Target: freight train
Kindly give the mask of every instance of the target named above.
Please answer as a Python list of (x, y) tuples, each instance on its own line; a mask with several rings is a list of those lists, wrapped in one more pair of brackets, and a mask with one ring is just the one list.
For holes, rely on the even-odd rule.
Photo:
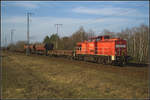
[(120, 65), (124, 65), (128, 62), (129, 56), (127, 54), (127, 44), (126, 40), (124, 40), (120, 38), (110, 38), (110, 36), (108, 35), (103, 35), (105, 36), (101, 36), (93, 37), (89, 38), (89, 39), (82, 42), (78, 42), (74, 50), (55, 50), (53, 49), (54, 45), (52, 43), (42, 44), (34, 44), (29, 46), (25, 45), (24, 48), (25, 51), (28, 47), (29, 48), (31, 53), (41, 54), (57, 56), (63, 56), (68, 57), (75, 60), (92, 61), (96, 62), (97, 63), (105, 64)]

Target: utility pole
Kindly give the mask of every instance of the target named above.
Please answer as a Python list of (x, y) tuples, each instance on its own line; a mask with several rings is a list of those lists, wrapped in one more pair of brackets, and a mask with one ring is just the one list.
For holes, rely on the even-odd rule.
[(11, 44), (13, 44), (13, 37), (15, 29), (11, 29)]
[(30, 50), (29, 45), (30, 47), (29, 42), (30, 44), (29, 35), (29, 24), (30, 26), (29, 20), (31, 14), (33, 14), (28, 12), (27, 15), (27, 42), (26, 55), (29, 55), (30, 54)]
[[(62, 26), (64, 24), (55, 24), (57, 31), (56, 35), (58, 36), (58, 32), (59, 26)], [(57, 37), (56, 44), (56, 50), (58, 47), (58, 39)]]

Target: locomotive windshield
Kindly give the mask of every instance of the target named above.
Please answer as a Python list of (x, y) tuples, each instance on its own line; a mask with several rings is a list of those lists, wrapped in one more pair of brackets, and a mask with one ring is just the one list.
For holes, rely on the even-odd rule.
[(96, 41), (100, 41), (101, 39), (102, 38), (97, 38)]
[(104, 36), (104, 39), (110, 39), (110, 37), (108, 36)]
[(77, 50), (81, 50), (81, 45), (77, 45)]

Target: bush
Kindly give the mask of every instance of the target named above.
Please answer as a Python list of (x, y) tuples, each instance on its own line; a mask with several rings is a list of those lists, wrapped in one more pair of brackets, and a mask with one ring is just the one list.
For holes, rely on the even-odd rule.
[(10, 44), (8, 47), (9, 50), (12, 51), (17, 51), (15, 50), (23, 51), (24, 49), (24, 45), (27, 43), (24, 41), (19, 41), (15, 44)]

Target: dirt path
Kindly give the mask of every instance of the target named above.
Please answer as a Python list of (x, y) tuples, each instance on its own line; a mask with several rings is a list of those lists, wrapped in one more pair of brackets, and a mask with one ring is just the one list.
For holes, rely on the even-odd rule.
[(23, 54), (15, 53), (5, 53), (2, 61), (3, 69), (3, 74), (2, 72), (3, 78), (3, 98), (146, 98), (148, 95), (148, 67), (129, 67), (131, 66), (123, 67), (119, 67), (107, 65), (102, 65), (88, 62), (74, 61), (62, 58), (56, 58), (52, 57), (40, 56), (35, 55), (27, 56)]

